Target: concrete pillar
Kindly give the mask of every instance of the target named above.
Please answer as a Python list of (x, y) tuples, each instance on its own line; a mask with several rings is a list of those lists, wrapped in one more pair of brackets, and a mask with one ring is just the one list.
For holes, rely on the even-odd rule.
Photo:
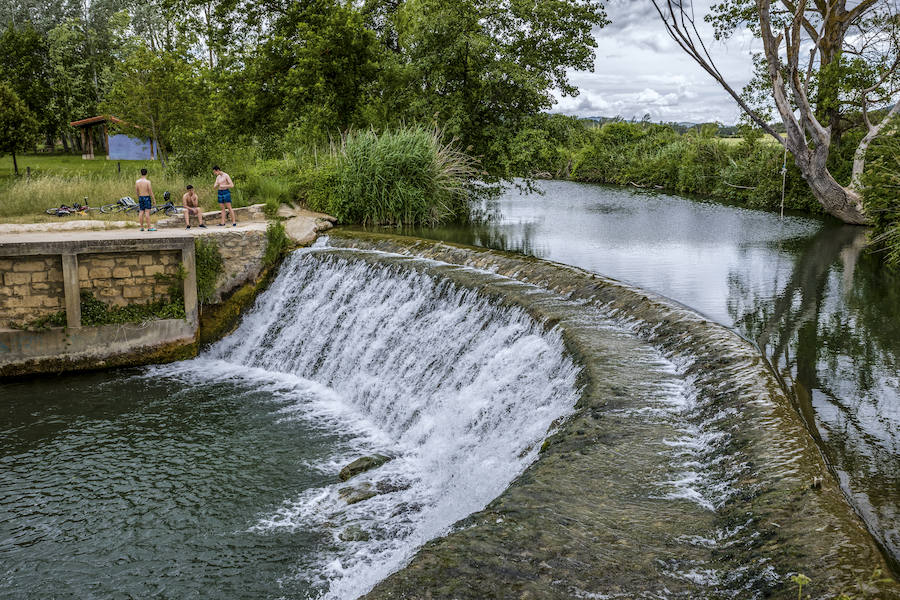
[(67, 321), (67, 328), (73, 329), (81, 327), (80, 289), (79, 283), (77, 254), (71, 253), (61, 255), (62, 260), (64, 291)]
[(199, 324), (196, 263), (194, 239), (192, 237), (187, 245), (182, 248), (182, 264), (186, 273), (184, 281), (184, 292), (185, 312), (188, 322), (195, 327)]

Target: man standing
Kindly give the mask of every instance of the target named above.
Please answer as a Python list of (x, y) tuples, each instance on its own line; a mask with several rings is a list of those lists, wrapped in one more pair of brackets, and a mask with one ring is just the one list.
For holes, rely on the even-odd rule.
[(145, 217), (148, 231), (156, 231), (151, 222), (150, 211), (155, 200), (155, 198), (150, 180), (146, 177), (148, 172), (146, 168), (140, 169), (141, 177), (136, 182), (135, 190), (139, 201), (139, 223), (142, 231), (144, 231), (144, 221)]
[(190, 229), (190, 218), (192, 214), (196, 214), (199, 222), (199, 227), (206, 228), (205, 224), (203, 222), (203, 215), (199, 206), (198, 197), (194, 190), (192, 185), (186, 185), (186, 192), (182, 198), (186, 227), (186, 229)]
[(232, 207), (231, 190), (234, 186), (233, 182), (229, 175), (223, 171), (218, 166), (214, 166), (213, 171), (216, 176), (214, 188), (217, 192), (218, 202), (221, 207), (221, 221), (219, 226), (224, 226), (226, 222), (226, 209), (230, 211), (232, 226), (236, 226), (236, 221), (234, 211)]

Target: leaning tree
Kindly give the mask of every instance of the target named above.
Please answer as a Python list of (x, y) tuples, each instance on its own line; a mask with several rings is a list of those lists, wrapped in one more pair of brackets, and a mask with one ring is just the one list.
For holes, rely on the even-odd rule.
[[(717, 38), (727, 36), (739, 26), (748, 26), (761, 40), (763, 48), (763, 79), (773, 104), (784, 125), (785, 134), (779, 134), (763, 109), (754, 106), (731, 86), (716, 65), (698, 29), (692, 0), (652, 0), (669, 33), (676, 43), (729, 93), (753, 122), (772, 136), (789, 151), (812, 192), (827, 212), (847, 223), (864, 224), (868, 223), (860, 192), (860, 180), (868, 147), (900, 109), (900, 72), (900, 17), (895, 0), (720, 0), (706, 20), (715, 24)], [(855, 151), (851, 178), (848, 185), (841, 185), (830, 172), (827, 164), (835, 136), (841, 132), (842, 108), (855, 107), (861, 115), (866, 131)], [(878, 119), (873, 118), (872, 106), (881, 108)]]

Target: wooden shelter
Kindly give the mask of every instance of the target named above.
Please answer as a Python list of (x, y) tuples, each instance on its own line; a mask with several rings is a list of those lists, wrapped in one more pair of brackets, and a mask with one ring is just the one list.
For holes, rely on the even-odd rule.
[[(82, 159), (94, 159), (94, 139), (95, 131), (100, 130), (102, 136), (100, 139), (103, 149), (107, 155), (107, 159), (114, 159), (119, 158), (128, 159), (128, 156), (117, 157), (112, 155), (110, 143), (110, 136), (108, 130), (108, 124), (122, 124), (127, 125), (127, 123), (111, 115), (101, 115), (70, 122), (70, 126), (80, 129), (83, 152)], [(149, 153), (150, 157), (155, 157), (154, 139), (149, 138)]]

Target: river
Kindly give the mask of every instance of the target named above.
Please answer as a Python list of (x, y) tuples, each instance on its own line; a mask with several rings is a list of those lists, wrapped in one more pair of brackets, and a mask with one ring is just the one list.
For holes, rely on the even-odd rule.
[(513, 188), (482, 208), (488, 220), (476, 225), (408, 231), (411, 235), (522, 253), (587, 269), (665, 295), (730, 328), (758, 344), (784, 381), (852, 505), (896, 565), (900, 557), (900, 278), (885, 273), (865, 248), (866, 230), (825, 219), (774, 213), (644, 191), (567, 182), (538, 182), (539, 193), (521, 193)]

